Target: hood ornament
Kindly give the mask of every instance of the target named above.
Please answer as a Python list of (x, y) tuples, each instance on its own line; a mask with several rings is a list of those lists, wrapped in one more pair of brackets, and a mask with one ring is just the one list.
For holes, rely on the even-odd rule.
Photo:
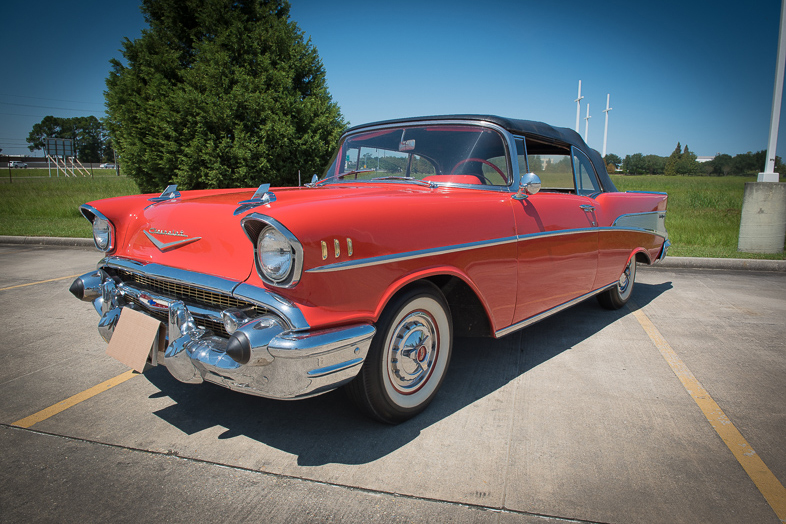
[(251, 199), (238, 202), (239, 206), (232, 215), (236, 216), (244, 212), (259, 206), (269, 204), (276, 200), (275, 194), (269, 191), (271, 185), (269, 184), (263, 184), (258, 187)]
[[(199, 240), (202, 238), (200, 237), (194, 237), (188, 238), (186, 234), (182, 231), (175, 231), (161, 230), (156, 228), (152, 228), (148, 230), (143, 230), (143, 232), (148, 239), (153, 243), (153, 245), (163, 252), (177, 247), (181, 247)], [(167, 243), (162, 242), (151, 235), (154, 234), (181, 237), (187, 237), (182, 239)]]
[(174, 199), (179, 197), (182, 195), (177, 190), (177, 184), (173, 184), (167, 186), (160, 196), (147, 199), (150, 201), (156, 203)]

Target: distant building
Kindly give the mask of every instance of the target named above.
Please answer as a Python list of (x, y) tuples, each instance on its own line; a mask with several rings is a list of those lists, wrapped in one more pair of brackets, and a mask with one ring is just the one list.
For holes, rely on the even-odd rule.
[(716, 157), (714, 156), (698, 156), (695, 160), (699, 163), (703, 163), (711, 161)]

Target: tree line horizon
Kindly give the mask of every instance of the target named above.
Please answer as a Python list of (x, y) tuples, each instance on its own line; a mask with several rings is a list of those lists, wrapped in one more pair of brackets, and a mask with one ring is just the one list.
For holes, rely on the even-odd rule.
[[(686, 176), (741, 176), (756, 175), (765, 169), (767, 150), (762, 150), (755, 152), (750, 151), (733, 156), (723, 153), (719, 153), (711, 160), (704, 162), (697, 162), (697, 155), (690, 151), (687, 144), (683, 147), (679, 141), (674, 151), (667, 157), (657, 155), (637, 153), (630, 155), (626, 155), (624, 159), (615, 154), (607, 154), (604, 158), (608, 172), (612, 174)], [(780, 156), (776, 156), (775, 172), (786, 173), (786, 168)]]

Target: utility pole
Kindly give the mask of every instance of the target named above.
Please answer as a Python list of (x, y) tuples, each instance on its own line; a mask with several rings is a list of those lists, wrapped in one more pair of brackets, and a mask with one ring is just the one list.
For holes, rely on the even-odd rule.
[(607, 144), (608, 124), (609, 112), (613, 109), (609, 107), (610, 98), (610, 94), (607, 94), (607, 101), (606, 108), (603, 112), (605, 113), (605, 123), (603, 145), (602, 156), (605, 160), (607, 149)]
[(786, 41), (784, 38), (784, 32), (786, 32), (786, 12), (786, 1), (782, 1), (776, 70), (769, 135), (766, 163), (764, 172), (758, 175), (757, 182), (779, 182), (779, 174), (774, 172), (781, 106), (784, 78), (784, 71), (786, 63)]
[(579, 134), (580, 118), (580, 109), (581, 101), (584, 97), (581, 96), (581, 80), (579, 80), (578, 89), (578, 97), (575, 101), (577, 104), (577, 111), (575, 131)]
[(585, 126), (584, 141), (587, 142), (588, 132), (588, 127), (589, 119), (591, 118), (590, 113), (590, 105), (591, 104), (587, 103), (587, 112), (585, 120)]

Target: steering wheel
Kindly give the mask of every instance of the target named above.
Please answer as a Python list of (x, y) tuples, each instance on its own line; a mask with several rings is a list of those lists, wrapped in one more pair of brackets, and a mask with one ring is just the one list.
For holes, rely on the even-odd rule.
[[(507, 182), (507, 177), (499, 167), (492, 163), (486, 160), (479, 158), (472, 157), (460, 161), (453, 166), (452, 172), (456, 171), (458, 167), (466, 163), (475, 162), (487, 165), (494, 170), (501, 176), (503, 180)], [(488, 178), (481, 174), (480, 176), (490, 185), (493, 185)]]

